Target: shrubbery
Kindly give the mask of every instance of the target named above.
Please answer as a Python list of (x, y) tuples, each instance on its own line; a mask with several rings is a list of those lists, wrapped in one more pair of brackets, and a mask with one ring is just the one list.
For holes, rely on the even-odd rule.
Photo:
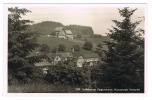
[(61, 65), (51, 66), (49, 69), (49, 75), (48, 73), (45, 77), (45, 80), (47, 80), (47, 82), (52, 83), (56, 85), (67, 85), (77, 87), (77, 86), (79, 87), (83, 86), (84, 88), (87, 81), (85, 77), (85, 74), (83, 74), (82, 70), (76, 67), (71, 67), (70, 65), (70, 67), (64, 64), (59, 64)]
[(93, 44), (89, 41), (86, 41), (83, 47), (83, 49), (87, 50), (91, 50), (93, 48)]
[(42, 68), (40, 67), (36, 67), (31, 65), (27, 65), (17, 70), (16, 71), (16, 72), (9, 71), (8, 78), (8, 84), (11, 85), (25, 84), (29, 83), (38, 82), (45, 82), (43, 78)]

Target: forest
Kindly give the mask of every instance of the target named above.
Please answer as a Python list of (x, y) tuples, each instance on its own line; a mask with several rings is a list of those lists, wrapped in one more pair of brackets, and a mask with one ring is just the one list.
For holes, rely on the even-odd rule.
[(66, 25), (66, 26), (59, 22), (49, 21), (42, 21), (44, 22), (36, 23), (30, 26), (31, 31), (35, 31), (39, 32), (40, 35), (48, 35), (52, 34), (56, 27), (62, 27), (67, 30), (71, 30), (74, 35), (93, 35), (94, 33), (92, 28), (88, 26), (74, 25)]

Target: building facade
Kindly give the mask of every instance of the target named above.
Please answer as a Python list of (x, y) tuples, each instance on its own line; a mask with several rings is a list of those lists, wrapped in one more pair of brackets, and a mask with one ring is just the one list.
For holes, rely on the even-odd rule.
[(73, 40), (73, 32), (72, 34), (71, 30), (66, 30), (62, 27), (56, 27), (54, 31), (54, 32), (56, 36), (56, 37), (70, 40)]

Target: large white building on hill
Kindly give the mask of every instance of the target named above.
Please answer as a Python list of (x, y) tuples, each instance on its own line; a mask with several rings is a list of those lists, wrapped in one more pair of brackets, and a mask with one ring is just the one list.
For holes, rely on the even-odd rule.
[(73, 32), (72, 34), (71, 30), (66, 30), (62, 27), (56, 27), (54, 31), (54, 32), (56, 36), (56, 37), (70, 40), (73, 40)]

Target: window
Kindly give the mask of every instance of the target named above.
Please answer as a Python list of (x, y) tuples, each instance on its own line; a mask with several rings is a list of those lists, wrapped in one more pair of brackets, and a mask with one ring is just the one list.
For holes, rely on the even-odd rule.
[(43, 69), (43, 74), (46, 74), (44, 75), (48, 74), (49, 71), (48, 68), (43, 68), (42, 71)]

